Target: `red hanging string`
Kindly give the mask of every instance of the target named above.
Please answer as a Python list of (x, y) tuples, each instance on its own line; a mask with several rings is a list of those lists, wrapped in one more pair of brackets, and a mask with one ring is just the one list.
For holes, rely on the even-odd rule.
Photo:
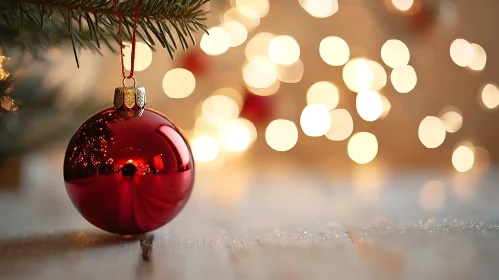
[(133, 28), (132, 35), (131, 65), (130, 73), (127, 77), (125, 73), (124, 60), (123, 48), (122, 25), (122, 17), (117, 7), (118, 0), (113, 0), (114, 10), (118, 18), (118, 29), (120, 44), (120, 50), (121, 62), (122, 74), (124, 78), (129, 79), (133, 78), (134, 74), (135, 54), (136, 41), (137, 21), (140, 6), (143, 0), (138, 0), (137, 4), (134, 11), (134, 23)]

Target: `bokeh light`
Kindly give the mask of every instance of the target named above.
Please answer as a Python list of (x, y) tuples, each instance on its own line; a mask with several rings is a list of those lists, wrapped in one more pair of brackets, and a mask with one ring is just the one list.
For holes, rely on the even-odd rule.
[(375, 61), (368, 60), (368, 64), (373, 74), (373, 79), (371, 84), (368, 89), (370, 89), (378, 91), (385, 87), (387, 83), (387, 74), (385, 70), (382, 65)]
[(470, 44), (473, 50), (473, 56), (471, 61), (468, 66), (471, 69), (476, 71), (480, 71), (484, 69), (486, 65), (487, 57), (487, 55), (485, 51), (480, 45), (472, 43), (473, 44)]
[(407, 93), (413, 90), (417, 83), (417, 75), (413, 67), (408, 64), (406, 67), (393, 69), (390, 77), (392, 84), (396, 91), (400, 93)]
[(367, 121), (371, 122), (376, 120), (381, 117), (383, 110), (383, 102), (381, 96), (377, 92), (370, 90), (365, 90), (367, 91), (362, 91), (357, 94), (356, 101), (356, 108), (358, 113), (361, 118)]
[(216, 90), (211, 94), (214, 95), (219, 95), (226, 96), (233, 100), (238, 106), (238, 108), (241, 108), (243, 104), (244, 100), (242, 93), (234, 88), (226, 87), (222, 88), (220, 88)]
[(193, 156), (196, 161), (203, 162), (209, 162), (214, 160), (218, 157), (219, 153), (219, 145), (217, 141), (214, 137), (208, 136), (198, 136), (190, 141), (192, 150)]
[(339, 8), (338, 1), (336, 0), (300, 0), (299, 2), (305, 10), (306, 11), (312, 16), (316, 18), (323, 18), (331, 16), (337, 12)]
[(249, 86), (247, 88), (248, 90), (256, 95), (263, 96), (269, 96), (274, 94), (278, 92), (280, 88), (281, 82), (278, 80), (276, 80), (271, 86), (264, 88), (256, 88)]
[(451, 58), (455, 64), (461, 67), (465, 67), (467, 66), (472, 62), (474, 53), (473, 49), (469, 42), (463, 39), (460, 39), (460, 38), (453, 41), (450, 46), (450, 54)]
[(237, 21), (231, 20), (229, 21), (225, 21), (225, 22), (221, 24), (221, 27), (225, 29), (228, 33), (230, 37), (230, 46), (232, 47), (236, 47), (244, 43), (247, 38), (248, 33), (244, 25)]
[(184, 98), (190, 95), (194, 90), (196, 85), (196, 81), (194, 75), (189, 71), (185, 69), (181, 68), (172, 69), (166, 73), (163, 79), (162, 86), (165, 94), (171, 98)]
[(385, 118), (389, 113), (391, 109), (391, 104), (389, 100), (383, 95), (380, 95), (382, 100), (383, 107), (382, 111), (381, 118)]
[(286, 83), (297, 83), (302, 79), (304, 72), (304, 66), (302, 61), (300, 60), (299, 60), (294, 63), (290, 65), (278, 65), (278, 79), (283, 82)]
[[(142, 71), (149, 67), (152, 61), (152, 51), (148, 45), (142, 42), (136, 42), (136, 47), (135, 62), (134, 71)], [(126, 70), (131, 70), (131, 45), (125, 45), (125, 48), (123, 49), (124, 61), (124, 66)]]
[(273, 149), (277, 151), (287, 151), (294, 147), (298, 140), (298, 130), (296, 126), (291, 120), (278, 119), (271, 122), (266, 129), (265, 136), (267, 144)]
[(325, 135), (328, 139), (335, 141), (342, 141), (348, 138), (352, 134), (353, 130), (353, 120), (350, 114), (347, 110), (343, 109), (335, 109), (330, 112), (331, 122), (331, 126), (329, 130)]
[(249, 9), (253, 10), (258, 14), (260, 18), (264, 17), (268, 14), (269, 10), (269, 0), (236, 0), (235, 3), (236, 3), (236, 7), (240, 9)]
[(200, 42), (200, 48), (207, 54), (213, 56), (220, 55), (226, 52), (230, 48), (231, 44), (231, 37), (227, 30), (219, 26), (215, 26), (208, 30), (209, 34), (205, 33), (203, 35)]
[(210, 121), (202, 115), (200, 115), (196, 120), (194, 126), (194, 132), (193, 130), (194, 135), (201, 136), (212, 136), (216, 138), (219, 127), (225, 122), (216, 122)]
[(321, 81), (314, 84), (308, 89), (307, 94), (307, 104), (324, 104), (328, 110), (333, 110), (338, 105), (339, 101), (339, 95), (337, 87), (333, 83), (325, 81)]
[(267, 88), (276, 82), (278, 76), (278, 72), (277, 68), (274, 63), (266, 59), (256, 59), (251, 61), (244, 67), (243, 72), (243, 77), (245, 82), (250, 86), (256, 88)]
[(244, 119), (236, 119), (228, 122), (222, 126), (218, 133), (218, 137), (221, 147), (227, 151), (238, 152), (246, 151), (256, 138), (256, 129), (254, 125), (249, 121)]
[(390, 39), (384, 43), (381, 49), (381, 56), (384, 63), (388, 66), (392, 68), (401, 68), (407, 66), (409, 62), (410, 58), (410, 52), (407, 46), (400, 40)]
[(419, 126), (418, 133), (419, 138), (421, 142), (425, 147), (430, 148), (436, 148), (441, 145), (444, 141), (446, 136), (446, 131), (444, 123), (439, 118), (432, 116), (426, 116), (421, 122)]
[(345, 40), (339, 37), (334, 36), (330, 36), (323, 39), (320, 44), (319, 48), (319, 52), (322, 59), (328, 64), (334, 66), (339, 66), (343, 65), (349, 61), (350, 55), (350, 50), (348, 45)]
[(233, 7), (225, 12), (223, 16), (223, 22), (233, 20), (237, 21), (241, 23), (249, 30), (256, 28), (260, 23), (260, 17), (257, 11), (247, 7)]
[(268, 48), (268, 55), (272, 61), (278, 64), (285, 65), (289, 65), (295, 63), (299, 59), (300, 55), (300, 48), (297, 42), (293, 37), (286, 35), (282, 35), (274, 38), (270, 41)]
[(307, 136), (318, 137), (326, 134), (329, 130), (331, 126), (331, 119), (328, 108), (323, 104), (310, 104), (305, 107), (302, 112), (300, 118), (300, 124), (303, 131)]
[(238, 104), (232, 99), (226, 96), (222, 95), (214, 95), (209, 97), (203, 102), (202, 107), (202, 114), (206, 120), (214, 124), (218, 125), (230, 120), (236, 119), (240, 112), (240, 108)]
[(355, 162), (361, 164), (366, 164), (372, 161), (376, 157), (378, 150), (378, 143), (376, 138), (373, 134), (366, 132), (360, 132), (353, 135), (350, 139), (348, 143), (348, 154), (351, 159)]
[(441, 208), (445, 202), (446, 196), (446, 188), (444, 183), (441, 181), (434, 180), (436, 181), (430, 181), (425, 183), (422, 187), (419, 193), (419, 204), (422, 209), (429, 211), (433, 211), (437, 210)]
[(440, 117), (440, 118), (444, 124), (446, 131), (450, 133), (454, 133), (458, 131), (462, 126), (463, 119), (461, 115), (458, 112), (451, 110), (444, 112)]
[(481, 99), (483, 103), (487, 108), (491, 109), (496, 108), (499, 104), (499, 90), (496, 85), (492, 84), (486, 84), (483, 88), (481, 94)]
[(394, 7), (399, 10), (402, 11), (408, 11), (413, 6), (414, 2), (414, 0), (391, 0)]
[(270, 42), (275, 36), (274, 34), (267, 32), (261, 32), (256, 34), (250, 39), (245, 48), (245, 56), (248, 61), (252, 61), (259, 58), (264, 58), (268, 59), (268, 49)]
[(344, 81), (346, 85), (351, 91), (356, 92), (369, 89), (374, 79), (374, 74), (371, 68), (368, 60), (364, 58), (355, 58), (346, 63), (343, 69), (342, 73)]
[(466, 172), (470, 170), (473, 166), (475, 159), (474, 151), (469, 147), (467, 146), (462, 145), (457, 148), (456, 149), (453, 153), (452, 158), (452, 163), (455, 169), (459, 172)]

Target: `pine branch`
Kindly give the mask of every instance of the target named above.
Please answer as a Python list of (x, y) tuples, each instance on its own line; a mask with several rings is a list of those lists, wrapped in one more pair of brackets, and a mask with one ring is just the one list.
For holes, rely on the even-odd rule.
[[(101, 46), (105, 45), (114, 51), (119, 39), (117, 35), (118, 20), (110, 0), (0, 0), (0, 44), (9, 47), (15, 47), (32, 52), (37, 56), (42, 51), (54, 46), (58, 46), (66, 40), (70, 40), (72, 44), (77, 64), (78, 64), (78, 50), (82, 48), (100, 52)], [(178, 48), (178, 41), (184, 52), (188, 47), (187, 36), (194, 45), (196, 43), (192, 33), (202, 30), (208, 32), (203, 22), (206, 20), (206, 13), (201, 6), (210, 0), (144, 0), (139, 10), (137, 35), (153, 49), (157, 40), (163, 48), (167, 49), (172, 59), (175, 52)], [(123, 0), (118, 4), (118, 8), (123, 18), (123, 35), (125, 40), (130, 40), (134, 13), (137, 0)]]

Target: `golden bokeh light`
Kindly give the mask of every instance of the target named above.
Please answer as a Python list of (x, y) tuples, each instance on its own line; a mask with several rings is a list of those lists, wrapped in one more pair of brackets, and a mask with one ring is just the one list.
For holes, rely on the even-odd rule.
[(335, 109), (330, 112), (331, 122), (331, 126), (329, 130), (325, 135), (329, 140), (335, 141), (342, 141), (348, 138), (352, 134), (353, 130), (353, 120), (350, 114), (347, 110), (343, 109)]
[(269, 0), (236, 0), (235, 3), (237, 8), (242, 9), (249, 9), (253, 10), (258, 14), (260, 18), (264, 17), (268, 14), (269, 10)]
[(410, 58), (410, 52), (407, 46), (400, 40), (391, 39), (386, 41), (383, 45), (381, 49), (381, 56), (384, 63), (388, 66), (392, 68), (401, 68), (407, 66), (409, 62)]
[(485, 50), (481, 46), (477, 44), (471, 43), (470, 46), (472, 47), (473, 51), (473, 56), (471, 61), (468, 66), (471, 69), (476, 71), (480, 71), (484, 69), (486, 65), (487, 57)]
[(249, 86), (247, 87), (249, 91), (255, 94), (255, 95), (264, 96), (269, 96), (274, 94), (278, 92), (280, 88), (281, 82), (278, 80), (276, 80), (272, 85), (266, 88), (256, 88)]
[(196, 85), (196, 81), (194, 75), (189, 71), (185, 69), (181, 68), (172, 69), (166, 73), (163, 79), (162, 86), (165, 94), (171, 98), (184, 98), (190, 95), (194, 90)]
[(387, 74), (385, 70), (382, 65), (375, 61), (368, 60), (368, 64), (373, 74), (373, 79), (371, 84), (368, 89), (370, 89), (378, 91), (385, 87), (387, 83)]
[(225, 22), (221, 24), (221, 27), (225, 29), (229, 35), (230, 37), (230, 46), (232, 47), (236, 47), (244, 43), (247, 38), (248, 33), (245, 27), (242, 23), (239, 22), (234, 20), (229, 20), (231, 21), (225, 21)]
[(271, 122), (266, 129), (265, 136), (267, 144), (273, 149), (277, 151), (287, 151), (293, 148), (296, 144), (298, 140), (298, 130), (296, 126), (291, 120), (278, 119)]
[(214, 95), (219, 95), (226, 96), (233, 100), (238, 106), (240, 108), (242, 107), (244, 100), (244, 98), (241, 92), (233, 88), (227, 87), (225, 88), (220, 88), (216, 90), (211, 94)]
[(334, 36), (330, 36), (323, 39), (320, 44), (319, 48), (319, 52), (322, 59), (328, 64), (334, 66), (341, 66), (348, 62), (350, 55), (350, 50), (348, 45), (345, 40), (339, 37)]
[(363, 58), (355, 58), (347, 62), (344, 67), (342, 73), (344, 81), (346, 85), (350, 90), (354, 92), (358, 92), (369, 89), (372, 84), (374, 80), (374, 74), (371, 68), (370, 63), (367, 59)]
[(350, 158), (355, 162), (359, 164), (366, 164), (372, 161), (376, 157), (378, 150), (378, 144), (376, 136), (370, 133), (366, 132), (358, 132), (351, 137), (348, 143), (348, 154)]
[(467, 41), (463, 39), (458, 38), (453, 41), (450, 46), (450, 55), (453, 62), (457, 65), (461, 67), (465, 67), (467, 66), (472, 62), (474, 53), (473, 49), (470, 43)]
[(235, 119), (228, 122), (221, 127), (218, 133), (218, 138), (220, 142), (220, 145), (224, 150), (234, 152), (241, 152), (247, 150), (256, 138), (256, 129), (254, 125), (249, 121), (245, 119)]
[(391, 104), (389, 100), (383, 95), (380, 95), (382, 100), (383, 108), (382, 115), (381, 113), (381, 118), (385, 118), (389, 113), (391, 109)]
[(303, 62), (299, 59), (294, 63), (290, 65), (278, 65), (278, 79), (283, 82), (286, 83), (297, 83), (302, 79), (304, 72), (304, 67)]
[(306, 11), (312, 16), (316, 18), (323, 18), (331, 16), (337, 12), (339, 8), (338, 1), (336, 0), (300, 0), (299, 2), (305, 10)]
[(248, 128), (251, 138), (251, 143), (255, 142), (257, 138), (257, 130), (256, 126), (252, 122), (247, 119), (243, 118), (238, 118), (237, 121), (238, 122)]
[(460, 113), (450, 110), (443, 113), (440, 117), (440, 118), (444, 124), (446, 131), (450, 133), (454, 133), (458, 131), (462, 126), (463, 119)]
[[(148, 45), (142, 42), (136, 42), (135, 64), (134, 69), (136, 71), (142, 71), (149, 67), (152, 61), (152, 51)], [(123, 50), (124, 60), (124, 66), (126, 70), (131, 70), (131, 45), (126, 44)]]
[(383, 112), (383, 102), (380, 94), (374, 91), (370, 90), (365, 90), (367, 91), (362, 91), (357, 94), (356, 101), (356, 108), (359, 115), (364, 120), (372, 122), (380, 118)]
[(224, 53), (230, 48), (231, 44), (231, 37), (227, 30), (219, 26), (215, 26), (208, 30), (209, 34), (208, 33), (204, 33), (201, 39), (200, 43), (200, 47), (205, 53), (209, 55), (214, 56), (220, 55)]
[(430, 148), (436, 148), (440, 146), (444, 142), (446, 135), (446, 131), (445, 126), (441, 119), (433, 116), (426, 116), (421, 122), (419, 126), (418, 133), (419, 138), (421, 142), (425, 147)]
[(268, 49), (270, 42), (275, 36), (274, 34), (267, 32), (261, 32), (256, 34), (250, 39), (245, 48), (245, 56), (248, 61), (252, 61), (256, 59), (262, 59), (260, 58), (268, 59)]
[(475, 155), (473, 149), (467, 146), (463, 145), (457, 148), (453, 153), (452, 158), (452, 163), (455, 169), (459, 172), (466, 172), (468, 171), (473, 167), (475, 159)]
[(421, 189), (419, 193), (419, 203), (420, 207), (424, 210), (430, 211), (434, 211), (442, 208), (442, 207), (445, 202), (446, 196), (446, 188), (445, 184), (441, 181), (434, 180), (436, 181), (429, 181), (424, 184)]
[(393, 69), (390, 77), (392, 84), (396, 91), (400, 93), (407, 93), (413, 90), (417, 83), (417, 75), (413, 67), (408, 64), (406, 67)]
[(200, 136), (196, 137), (190, 141), (192, 150), (193, 156), (196, 161), (203, 162), (210, 162), (214, 160), (218, 157), (219, 153), (219, 145), (217, 141), (214, 137), (208, 136)]
[(331, 126), (331, 119), (328, 108), (323, 104), (310, 104), (305, 107), (302, 112), (300, 118), (300, 124), (303, 131), (307, 136), (316, 137), (322, 136), (326, 134), (329, 130)]
[(233, 7), (225, 12), (223, 16), (223, 22), (228, 21), (234, 20), (239, 22), (243, 24), (246, 28), (246, 29), (251, 30), (257, 27), (260, 23), (260, 17), (257, 11), (254, 10), (250, 8), (244, 7)]
[(413, 6), (414, 2), (414, 0), (391, 0), (394, 7), (399, 10), (402, 11), (408, 11)]
[(307, 94), (307, 104), (324, 104), (328, 110), (333, 110), (338, 105), (339, 101), (339, 93), (337, 87), (333, 83), (326, 81), (321, 81), (314, 84), (308, 89)]
[(499, 90), (497, 86), (493, 84), (486, 84), (483, 88), (481, 94), (481, 99), (484, 105), (489, 109), (491, 109), (496, 108), (499, 104)]
[(278, 64), (285, 65), (289, 65), (295, 63), (299, 59), (300, 55), (300, 48), (297, 42), (293, 37), (286, 35), (282, 35), (274, 38), (270, 41), (268, 48), (268, 55), (272, 61)]
[(202, 115), (196, 119), (194, 126), (194, 135), (203, 136), (211, 136), (216, 137), (220, 125), (221, 125), (225, 122), (213, 122), (208, 120)]
[(209, 97), (203, 102), (202, 109), (202, 114), (205, 119), (211, 123), (218, 125), (237, 118), (239, 114), (241, 109), (237, 103), (232, 99), (227, 96), (221, 95), (214, 95)]
[(278, 76), (278, 72), (277, 68), (274, 63), (266, 59), (259, 58), (249, 62), (243, 69), (243, 77), (245, 82), (250, 86), (256, 88), (268, 88), (276, 82)]

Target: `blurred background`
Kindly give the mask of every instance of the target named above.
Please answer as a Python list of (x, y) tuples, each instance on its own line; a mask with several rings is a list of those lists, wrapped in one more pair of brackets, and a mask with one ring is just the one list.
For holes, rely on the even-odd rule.
[[(393, 222), (397, 225), (396, 233), (407, 224), (424, 230), (433, 223), (439, 233), (444, 226), (470, 229), (498, 223), (496, 167), (499, 159), (497, 120), (498, 110), (499, 37), (495, 33), (499, 1), (489, 0), (213, 0), (204, 7), (211, 12), (208, 20), (209, 34), (196, 34), (197, 45), (171, 59), (166, 50), (159, 48), (154, 51), (142, 42), (137, 44), (136, 77), (139, 85), (147, 89), (147, 107), (163, 112), (188, 134), (198, 171), (192, 202), (168, 230), (199, 240), (221, 230), (249, 229), (248, 240), (258, 232), (295, 230), (314, 229), (319, 233), (326, 227), (344, 236), (349, 224), (358, 229), (381, 222), (383, 229), (391, 233), (394, 227), (385, 227)], [(3, 234), (91, 228), (72, 208), (64, 190), (62, 168), (65, 148), (73, 132), (98, 109), (112, 106), (114, 88), (121, 86), (119, 55), (106, 51), (104, 56), (82, 52), (78, 70), (69, 47), (50, 51), (45, 62), (27, 60), (21, 82), (15, 83), (19, 98), (3, 97), (0, 121), (0, 185), (2, 202), (0, 220), (11, 226), (2, 229)], [(447, 264), (455, 269), (479, 254), (474, 245), (458, 249), (470, 258)], [(126, 69), (130, 68), (130, 46), (125, 49)], [(496, 275), (492, 267), (482, 275)], [(47, 217), (42, 223), (33, 213)]]
[[(498, 158), (495, 143), (497, 131), (491, 125), (498, 114), (495, 109), (499, 102), (499, 90), (495, 84), (497, 70), (493, 50), (497, 41), (488, 28), (494, 26), (494, 1), (475, 4), (464, 1), (417, 0), (349, 1), (342, 3), (333, 0), (295, 1), (230, 1), (214, 0), (204, 6), (211, 13), (208, 22), (210, 36), (197, 33), (198, 45), (170, 60), (167, 51), (160, 48), (154, 52), (143, 43), (138, 44), (136, 67), (139, 84), (148, 90), (148, 106), (167, 114), (189, 135), (199, 169), (223, 169), (232, 164), (256, 163), (259, 167), (267, 164), (273, 168), (287, 167), (340, 175), (360, 171), (383, 173), (399, 169), (433, 169), (456, 173), (482, 173)], [(78, 125), (97, 110), (111, 105), (113, 88), (120, 86), (120, 63), (116, 54), (105, 53), (105, 57), (83, 52), (81, 69), (77, 69), (69, 48), (50, 50), (47, 61), (23, 70), (21, 77), (27, 83), (18, 83), (17, 92), (26, 92), (19, 98), (4, 96), (0, 155), (1, 161), (21, 161), (24, 153), (59, 144), (62, 148)], [(125, 49), (126, 69), (130, 68), (130, 46)], [(2, 170), (13, 165), (4, 163)]]

